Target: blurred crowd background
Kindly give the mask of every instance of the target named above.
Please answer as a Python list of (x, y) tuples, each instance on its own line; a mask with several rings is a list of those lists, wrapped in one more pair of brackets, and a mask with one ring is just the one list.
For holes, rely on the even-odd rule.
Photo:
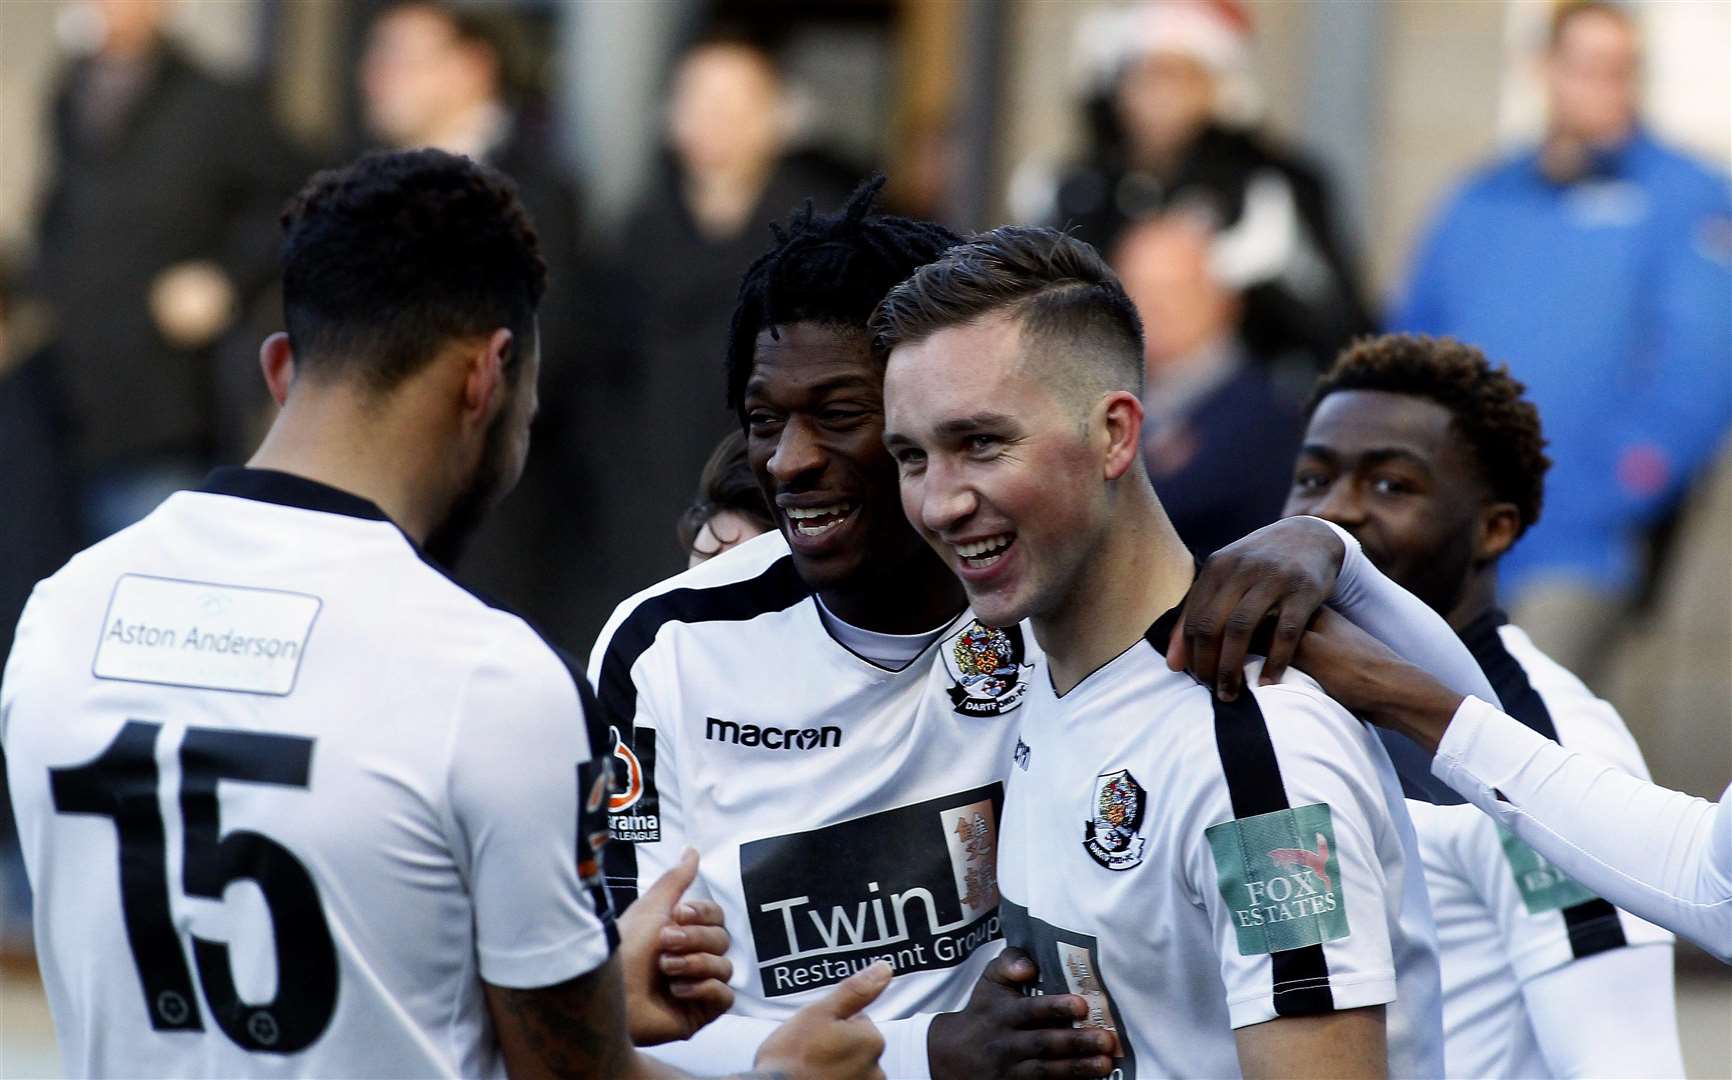
[[(804, 198), (827, 210), (875, 171), (888, 176), (885, 208), (973, 230), (1015, 220), (1069, 227), (1109, 255), (1148, 328), (1148, 463), (1169, 512), (1200, 554), (1269, 521), (1283, 503), (1308, 384), (1352, 336), (1392, 328), (1460, 336), (1510, 366), (1540, 406), (1554, 458), (1542, 521), (1506, 560), (1505, 600), (1541, 645), (1620, 705), (1662, 783), (1714, 796), (1732, 773), (1732, 324), (1732, 3), (1688, 0), (1574, 7), (1546, 0), (1154, 0), (722, 0), (402, 2), (383, 0), (5, 0), (0, 10), (0, 656), (33, 581), (221, 463), (244, 461), (270, 416), (255, 351), (280, 318), (275, 276), (277, 211), (309, 173), (375, 147), (438, 146), (489, 162), (516, 178), (553, 273), (542, 315), (543, 400), (526, 478), (457, 568), (582, 654), (613, 604), (686, 563), (676, 526), (719, 439), (735, 425), (723, 402), (720, 357), (739, 275)], [(23, 883), (9, 864), (0, 934), (27, 948)]]

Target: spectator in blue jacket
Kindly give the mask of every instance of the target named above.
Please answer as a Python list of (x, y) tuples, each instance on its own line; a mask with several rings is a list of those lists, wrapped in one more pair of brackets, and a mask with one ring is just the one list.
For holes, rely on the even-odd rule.
[(1546, 516), (1529, 541), (1503, 561), (1504, 585), (1536, 640), (1570, 669), (1590, 671), (1639, 575), (1640, 542), (1646, 527), (1675, 508), (1690, 481), (1712, 457), (1732, 420), (1732, 203), (1726, 177), (1655, 141), (1638, 119), (1639, 39), (1632, 17), (1615, 3), (1585, 2), (1562, 8), (1554, 17), (1544, 59), (1549, 115), (1544, 141), (1479, 171), (1453, 195), (1424, 239), (1393, 324), (1398, 329), (1457, 337), (1508, 363), (1544, 415), (1554, 460), (1546, 491)]

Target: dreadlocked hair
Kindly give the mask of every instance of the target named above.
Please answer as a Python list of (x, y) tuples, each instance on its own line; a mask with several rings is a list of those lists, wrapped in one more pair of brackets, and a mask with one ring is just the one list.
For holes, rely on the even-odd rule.
[(870, 315), (889, 290), (962, 239), (942, 225), (871, 212), (886, 179), (879, 174), (859, 185), (839, 212), (817, 215), (809, 198), (784, 225), (771, 224), (775, 245), (750, 265), (742, 281), (732, 319), (725, 360), (728, 403), (744, 423), (744, 390), (753, 367), (757, 336), (767, 328), (776, 337), (778, 327), (799, 322), (812, 322), (866, 332)]
[(1382, 391), (1431, 400), (1451, 413), (1451, 427), (1470, 450), (1481, 479), (1496, 500), (1516, 505), (1523, 533), (1538, 520), (1542, 506), (1545, 474), (1550, 466), (1537, 407), (1524, 397), (1525, 386), (1510, 375), (1506, 365), (1493, 366), (1479, 349), (1450, 338), (1410, 334), (1389, 334), (1355, 340), (1318, 382), (1305, 412), (1309, 418), (1328, 394), (1354, 390)]

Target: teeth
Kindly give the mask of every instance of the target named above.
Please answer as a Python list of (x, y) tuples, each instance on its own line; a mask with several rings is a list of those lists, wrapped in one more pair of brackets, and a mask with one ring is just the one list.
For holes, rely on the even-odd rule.
[(848, 509), (848, 504), (843, 503), (823, 507), (801, 508), (788, 507), (784, 510), (790, 518), (796, 521), (831, 516), (840, 516), (846, 513)]
[(959, 556), (966, 558), (976, 558), (1007, 546), (1014, 537), (1008, 533), (980, 541), (954, 546)]

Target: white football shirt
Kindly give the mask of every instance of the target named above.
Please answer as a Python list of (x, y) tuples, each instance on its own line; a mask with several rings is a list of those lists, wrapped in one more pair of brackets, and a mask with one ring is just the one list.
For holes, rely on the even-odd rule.
[(0, 692), (0, 732), (28, 872), (37, 896), (36, 947), (70, 1076), (503, 1076), (481, 982), (520, 988), (558, 984), (605, 964), (615, 937), (596, 866), (607, 780), (586, 724), (583, 682), (522, 619), (487, 605), (449, 580), (370, 502), (299, 477), (261, 470), (220, 469), (202, 491), (176, 493), (143, 521), (84, 552), (38, 586), (23, 615)]
[[(1523, 985), (1576, 961), (1628, 946), (1669, 946), (1671, 934), (1615, 908), (1570, 879), (1525, 843), (1471, 805), (1441, 806), (1410, 802), (1438, 931), (1442, 968), (1447, 1074), (1460, 1077), (1561, 1075), (1558, 1065), (1547, 1060), (1543, 1046), (1566, 1047), (1582, 1041), (1584, 1030), (1615, 1041), (1621, 1028), (1629, 1044), (1640, 1044), (1645, 1074), (1666, 1075), (1682, 1067), (1675, 1031), (1630, 1030), (1623, 1026), (1643, 1019), (1614, 1008), (1574, 1015), (1567, 1030), (1541, 1032), (1523, 999)], [(1461, 637), (1487, 675), (1507, 711), (1537, 731), (1645, 780), (1649, 775), (1637, 745), (1616, 711), (1543, 653), (1499, 612), (1492, 611), (1462, 631)], [(1659, 978), (1639, 991), (1671, 1012), (1670, 961), (1656, 966)]]
[(1240, 1075), (1233, 1029), (1282, 1017), (1384, 1005), (1391, 1076), (1436, 1076), (1443, 1070), (1436, 946), (1416, 846), (1396, 776), (1380, 739), (1294, 670), (1276, 686), (1256, 687), (1261, 659), (1247, 665), (1249, 692), (1225, 704), (1185, 674), (1169, 671), (1162, 654), (1176, 611), (1156, 623), (1147, 636), (1058, 699), (1043, 660), (1034, 674), (1008, 788), (999, 866), (1006, 942), (1030, 953), (1041, 971), (1041, 993), (1078, 993), (1092, 1003), (1090, 1022), (1117, 1030), (1123, 1051), (1114, 1079)]
[(924, 1074), (929, 1014), (960, 1008), (1000, 941), (994, 862), (1005, 770), (1015, 742), (1015, 711), (1026, 693), (1034, 659), (1020, 629), (985, 629), (964, 612), (908, 665), (893, 670), (853, 653), (830, 635), (815, 599), (797, 576), (785, 540), (779, 532), (763, 535), (628, 600), (617, 609), (597, 645), (590, 670), (619, 764), (606, 869), (617, 907), (676, 861), (687, 844), (702, 853), (698, 891), (722, 905), (732, 936), (736, 1008), (686, 1045), (659, 1051), (670, 1060), (718, 1070), (742, 1066), (767, 1029), (880, 957), (896, 966), (892, 983), (869, 1009), (889, 1042), (884, 1069), (895, 1077)]

